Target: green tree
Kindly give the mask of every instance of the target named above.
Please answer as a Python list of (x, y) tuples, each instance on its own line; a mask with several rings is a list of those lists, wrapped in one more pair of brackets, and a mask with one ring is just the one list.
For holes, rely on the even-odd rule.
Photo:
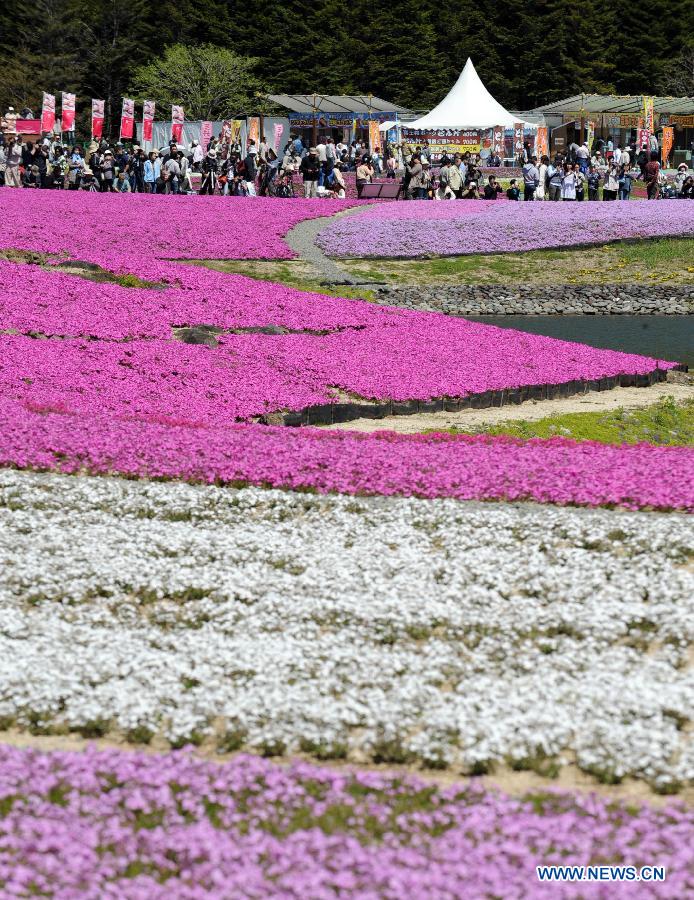
[(165, 108), (173, 103), (183, 105), (187, 117), (194, 119), (212, 120), (240, 113), (258, 111), (263, 102), (258, 96), (261, 92), (262, 84), (254, 72), (258, 59), (241, 56), (230, 50), (209, 44), (189, 47), (178, 44), (165, 48), (164, 55), (134, 71), (131, 83), (131, 92), (136, 99), (152, 99)]

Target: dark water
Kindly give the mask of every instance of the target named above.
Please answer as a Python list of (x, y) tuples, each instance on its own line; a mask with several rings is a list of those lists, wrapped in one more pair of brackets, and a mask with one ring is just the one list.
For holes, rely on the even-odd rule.
[(694, 370), (694, 316), (537, 316), (499, 316), (465, 317), (500, 326), (587, 344), (597, 347), (619, 350), (687, 364), (690, 368)]

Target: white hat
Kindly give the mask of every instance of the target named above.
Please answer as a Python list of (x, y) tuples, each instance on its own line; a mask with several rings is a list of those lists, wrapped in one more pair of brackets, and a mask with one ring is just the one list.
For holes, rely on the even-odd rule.
[(14, 112), (14, 108), (13, 106), (9, 106), (8, 108), (8, 112)]
[(687, 170), (688, 167), (686, 163), (682, 162), (684, 163), (680, 163), (678, 167), (678, 170), (683, 169)]
[(196, 146), (198, 145), (198, 141), (194, 139), (191, 144), (192, 146)]
[(210, 149), (207, 154), (209, 157), (216, 158), (216, 152), (214, 149)]

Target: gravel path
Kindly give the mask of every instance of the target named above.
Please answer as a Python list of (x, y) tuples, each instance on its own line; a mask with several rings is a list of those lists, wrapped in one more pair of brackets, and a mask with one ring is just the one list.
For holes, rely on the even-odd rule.
[(391, 416), (380, 419), (363, 418), (330, 426), (337, 430), (350, 430), (363, 432), (390, 431), (407, 434), (417, 433), (431, 429), (445, 429), (456, 427), (462, 430), (495, 425), (505, 421), (535, 421), (552, 415), (582, 412), (599, 412), (622, 408), (633, 408), (647, 406), (667, 396), (671, 396), (680, 402), (694, 398), (694, 385), (667, 382), (653, 385), (647, 388), (618, 388), (608, 391), (587, 393), (554, 400), (528, 401), (519, 406), (512, 405), (482, 409), (468, 409), (457, 412), (420, 413), (409, 416)]
[(365, 209), (366, 205), (361, 205), (336, 214), (302, 221), (292, 228), (285, 236), (285, 241), (294, 252), (304, 261), (311, 264), (327, 283), (334, 284), (358, 285), (367, 288), (381, 287), (383, 283), (375, 283), (348, 272), (326, 255), (316, 242), (317, 236), (326, 226), (330, 222), (338, 218), (358, 214)]

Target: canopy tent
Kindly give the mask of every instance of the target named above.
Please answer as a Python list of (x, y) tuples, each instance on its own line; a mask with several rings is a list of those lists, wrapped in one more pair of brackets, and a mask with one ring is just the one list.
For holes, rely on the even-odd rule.
[(519, 122), (533, 128), (537, 127), (536, 123), (527, 122), (508, 111), (493, 98), (480, 79), (469, 57), (464, 68), (456, 83), (445, 98), (427, 114), (405, 125), (408, 129), (429, 130), (442, 128), (453, 129), (484, 129), (499, 126), (510, 128)]

